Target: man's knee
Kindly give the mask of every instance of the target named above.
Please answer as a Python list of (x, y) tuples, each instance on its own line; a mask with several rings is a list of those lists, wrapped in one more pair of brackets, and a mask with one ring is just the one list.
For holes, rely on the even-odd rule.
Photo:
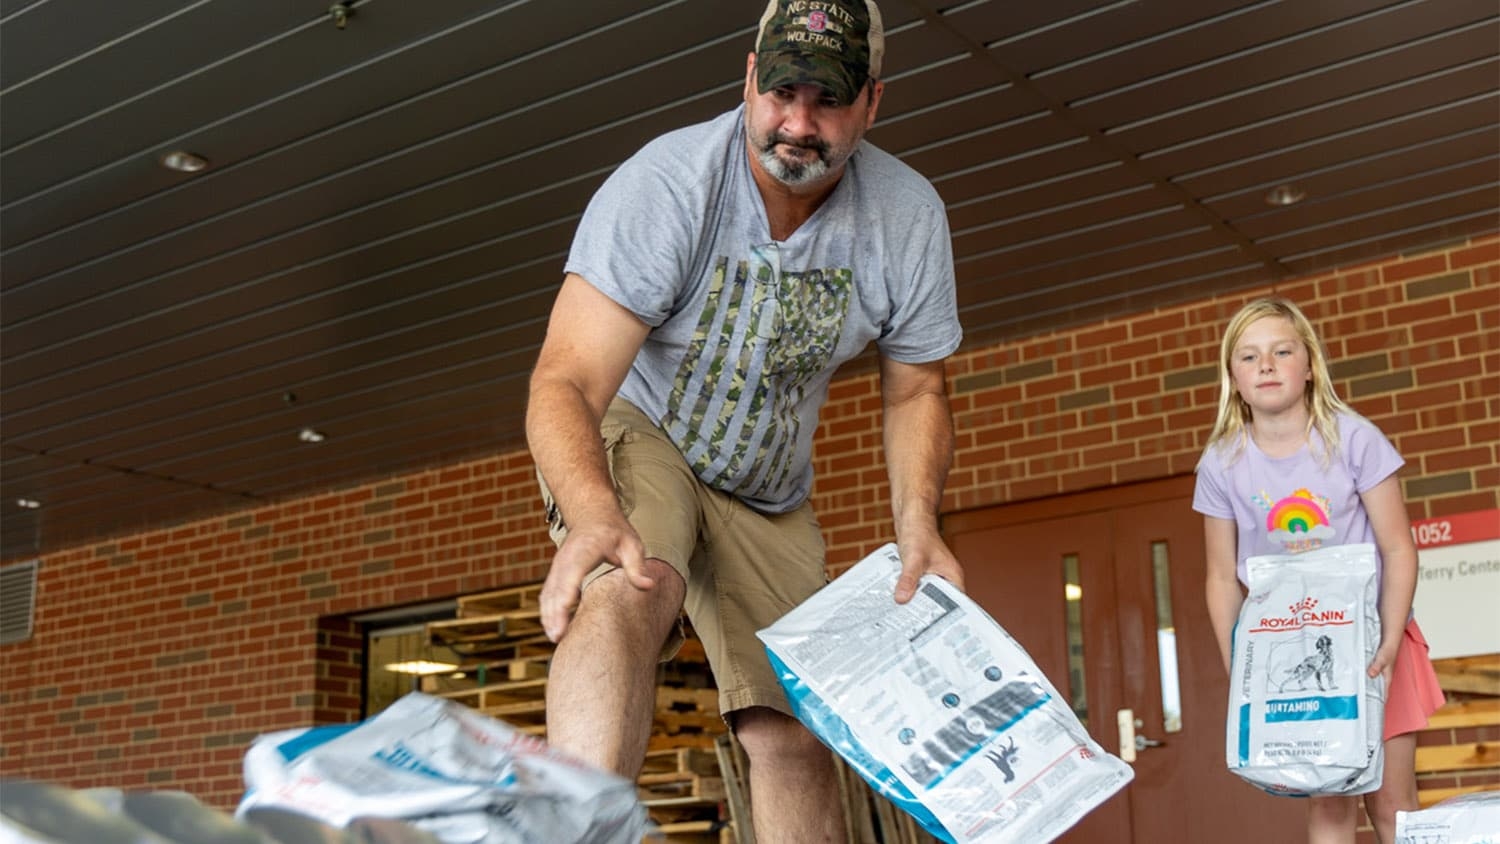
[(736, 736), (753, 762), (757, 759), (803, 760), (829, 758), (830, 751), (803, 725), (794, 718), (765, 707), (752, 707), (735, 712), (732, 717), (733, 727)]
[(644, 560), (645, 571), (656, 583), (649, 591), (636, 588), (619, 568), (601, 574), (585, 583), (580, 598), (579, 612), (599, 613), (639, 622), (644, 618), (675, 620), (682, 607), (685, 590), (685, 584), (680, 574), (667, 563), (654, 558)]

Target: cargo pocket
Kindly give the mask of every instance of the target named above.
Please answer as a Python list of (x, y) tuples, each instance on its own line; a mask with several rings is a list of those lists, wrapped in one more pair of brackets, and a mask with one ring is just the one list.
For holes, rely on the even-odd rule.
[[(628, 466), (617, 455), (619, 445), (632, 439), (632, 432), (627, 425), (617, 422), (605, 422), (601, 427), (601, 437), (607, 465), (617, 498), (625, 516), (629, 516), (633, 508), (633, 497), (629, 493), (629, 479)], [(566, 536), (568, 529), (551, 491), (539, 470), (536, 475), (540, 488), (549, 536), (555, 544), (560, 545)]]

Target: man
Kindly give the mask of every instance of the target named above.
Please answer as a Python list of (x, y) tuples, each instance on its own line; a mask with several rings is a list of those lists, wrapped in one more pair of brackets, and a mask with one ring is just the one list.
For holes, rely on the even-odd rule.
[(755, 835), (761, 844), (844, 840), (837, 782), (830, 753), (794, 718), (756, 634), (826, 583), (821, 531), (809, 504), (812, 435), (835, 368), (874, 341), (880, 353), (885, 445), (896, 537), (905, 565), (894, 600), (909, 600), (923, 572), (961, 583), (962, 569), (939, 535), (937, 517), (953, 440), (942, 362), (959, 344), (950, 240), (943, 204), (930, 183), (893, 157), (862, 141), (882, 97), (883, 30), (875, 3), (864, 0), (772, 0), (747, 61), (743, 106), (707, 123), (667, 133), (626, 161), (597, 192), (580, 224), (531, 383), (527, 428), (558, 550), (540, 596), (542, 622), (556, 647), (547, 692), (548, 741), (600, 766), (633, 778), (644, 761), (654, 706), (656, 662), (675, 653), (679, 612), (685, 609), (708, 654), (724, 715), (748, 754)]

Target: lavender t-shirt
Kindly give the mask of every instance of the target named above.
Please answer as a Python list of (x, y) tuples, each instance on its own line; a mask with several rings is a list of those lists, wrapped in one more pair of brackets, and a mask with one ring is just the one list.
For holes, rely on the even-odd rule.
[(1246, 561), (1251, 556), (1300, 552), (1321, 546), (1375, 542), (1374, 532), (1359, 496), (1396, 472), (1405, 461), (1377, 427), (1357, 414), (1344, 413), (1336, 418), (1341, 445), (1335, 458), (1327, 467), (1321, 462), (1322, 441), (1315, 430), (1308, 435), (1311, 442), (1286, 458), (1271, 458), (1257, 448), (1252, 438), (1246, 437), (1244, 447), (1236, 456), (1231, 449), (1212, 446), (1206, 449), (1198, 467), (1193, 509), (1206, 516), (1234, 520), (1237, 526), (1237, 575), (1248, 588)]

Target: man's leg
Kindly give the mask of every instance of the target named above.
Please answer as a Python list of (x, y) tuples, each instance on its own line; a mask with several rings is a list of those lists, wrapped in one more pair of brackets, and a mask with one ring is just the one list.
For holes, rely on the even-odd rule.
[(663, 561), (647, 559), (647, 571), (657, 582), (651, 591), (636, 590), (619, 570), (601, 575), (583, 590), (580, 605), (552, 658), (546, 692), (547, 742), (591, 764), (632, 779), (638, 776), (648, 744), (655, 705), (656, 668), (661, 649), (676, 622), (683, 601), (684, 585), (680, 576)]
[(845, 841), (846, 834), (841, 797), (832, 752), (795, 719), (766, 707), (753, 707), (733, 713), (734, 730), (749, 759), (751, 813), (757, 844), (819, 844)]

